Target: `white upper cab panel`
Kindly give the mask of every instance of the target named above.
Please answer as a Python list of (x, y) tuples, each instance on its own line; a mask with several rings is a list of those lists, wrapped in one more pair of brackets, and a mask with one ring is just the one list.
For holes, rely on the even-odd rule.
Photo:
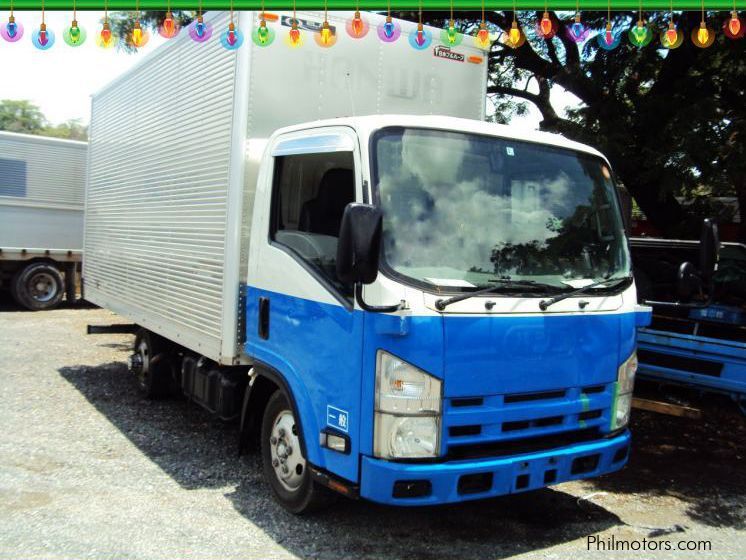
[[(380, 193), (374, 192), (370, 153), (371, 139), (376, 132), (389, 127), (412, 129), (429, 129), (431, 135), (435, 130), (447, 133), (465, 133), (471, 136), (490, 137), (499, 142), (503, 155), (507, 149), (510, 156), (514, 146), (518, 157), (522, 146), (535, 145), (536, 150), (558, 148), (561, 153), (580, 153), (585, 159), (579, 164), (571, 162), (563, 164), (570, 174), (576, 172), (577, 176), (566, 181), (569, 194), (581, 201), (572, 204), (582, 206), (595, 188), (583, 184), (583, 177), (589, 173), (586, 169), (589, 161), (596, 161), (597, 168), (603, 167), (603, 177), (600, 181), (610, 180), (610, 167), (603, 155), (592, 147), (575, 142), (558, 135), (534, 131), (515, 131), (508, 126), (452, 117), (403, 115), (375, 115), (318, 121), (285, 128), (278, 131), (275, 136), (282, 135), (282, 141), (274, 143), (273, 155), (284, 155), (308, 150), (353, 151), (359, 153), (358, 179), (362, 179), (364, 193), (358, 190), (368, 201), (375, 200)], [(521, 293), (506, 291), (467, 298), (450, 304), (443, 311), (437, 308), (436, 301), (464, 292), (463, 287), (473, 287), (486, 281), (486, 276), (460, 284), (461, 280), (454, 280), (456, 273), (448, 279), (434, 272), (430, 274), (420, 272), (414, 283), (407, 273), (399, 274), (388, 263), (382, 262), (383, 270), (375, 284), (365, 287), (366, 299), (371, 305), (384, 305), (404, 299), (413, 313), (480, 314), (497, 315), (501, 314), (574, 313), (618, 312), (634, 305), (634, 285), (630, 284), (623, 293), (592, 289), (585, 293), (554, 303), (545, 311), (540, 310), (538, 302), (557, 294), (543, 293)], [(506, 180), (510, 185), (506, 188), (514, 194), (508, 195), (514, 230), (530, 227), (517, 220), (527, 205), (538, 211), (535, 223), (547, 221), (543, 214), (545, 201), (536, 195), (532, 200), (522, 191), (530, 191), (534, 182), (537, 188), (541, 188), (542, 175), (537, 176)], [(443, 183), (430, 193), (430, 204), (446, 206), (454, 204), (450, 193), (459, 189), (460, 185), (450, 177), (436, 174), (437, 170), (429, 175), (434, 182)], [(555, 275), (552, 282), (565, 290), (582, 287), (605, 275), (606, 268), (613, 259), (600, 260), (586, 278), (579, 279), (577, 273), (568, 280)], [(501, 237), (502, 232), (496, 230), (490, 234), (489, 228), (497, 228), (502, 219), (501, 214), (494, 212), (482, 220), (471, 218), (480, 224), (480, 228), (487, 230), (482, 241), (481, 251), (483, 256), (485, 252), (485, 244), (497, 239), (518, 242), (536, 239), (530, 236), (523, 240), (512, 231), (513, 238)], [(454, 228), (464, 223), (468, 224), (470, 215), (467, 209), (450, 222), (442, 223), (443, 227), (428, 227), (429, 236), (440, 236), (445, 240), (456, 237)], [(522, 173), (516, 157), (510, 170), (497, 162), (494, 169), (486, 169), (487, 174), (493, 173), (488, 182), (494, 182), (502, 175), (513, 177), (518, 169), (518, 175)], [(442, 142), (436, 133), (430, 139), (431, 144), (424, 144), (417, 149), (441, 151), (448, 156), (448, 134), (444, 134)], [(450, 246), (443, 240), (444, 254), (463, 252), (470, 248), (472, 237), (464, 235), (459, 243)], [(463, 193), (464, 202), (482, 196), (486, 201), (490, 196), (499, 198), (500, 194), (491, 191), (473, 194)], [(516, 271), (506, 274), (502, 270), (493, 274), (491, 270), (486, 275), (527, 279), (526, 275)], [(560, 225), (563, 220), (567, 221), (571, 212), (575, 207), (571, 204), (567, 209), (554, 211), (563, 219), (554, 218)], [(436, 257), (431, 264), (434, 271), (442, 264), (445, 271), (448, 267), (445, 262), (441, 263)], [(357, 142), (352, 142), (350, 136), (340, 132), (340, 128), (355, 132)], [(535, 273), (533, 281), (544, 282), (550, 277)], [(572, 192), (576, 184), (586, 189), (582, 194)], [(463, 183), (474, 178), (460, 176), (456, 178)], [(615, 278), (624, 271), (622, 266), (613, 274)], [(413, 198), (404, 200), (403, 207), (410, 205)], [(406, 189), (411, 186), (402, 180), (400, 187)], [(404, 221), (412, 221), (404, 211)], [(614, 214), (613, 203), (607, 207)], [(401, 229), (402, 234), (410, 233), (408, 229)], [(467, 143), (467, 157), (474, 156), (469, 151)], [(397, 219), (388, 214), (391, 221)], [(415, 158), (426, 153), (421, 151)], [(410, 270), (418, 270), (415, 265)], [(422, 178), (425, 185), (428, 179)], [(607, 183), (604, 188), (610, 190)], [(532, 154), (526, 153), (527, 159)], [(379, 162), (384, 167), (386, 162)], [(481, 241), (475, 238), (474, 243)]]

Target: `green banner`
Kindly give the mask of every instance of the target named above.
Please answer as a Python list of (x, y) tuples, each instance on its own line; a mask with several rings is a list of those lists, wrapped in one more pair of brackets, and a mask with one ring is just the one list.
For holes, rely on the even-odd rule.
[[(328, 10), (347, 10), (356, 9), (376, 11), (386, 10), (389, 5), (392, 10), (416, 10), (420, 5), (423, 10), (447, 10), (452, 6), (458, 10), (481, 10), (482, 0), (421, 0), (375, 0), (327, 0)], [(549, 9), (574, 11), (577, 5), (575, 0), (501, 0), (490, 0), (485, 2), (485, 10), (512, 9), (514, 5), (519, 10), (543, 10), (546, 4)], [(669, 10), (672, 6), (670, 0), (647, 0), (642, 2), (642, 10)], [(673, 10), (700, 10), (702, 5), (701, 0), (673, 0)], [(638, 10), (640, 5), (639, 0), (611, 0), (611, 9), (616, 10)], [(705, 8), (711, 10), (733, 10), (734, 0), (705, 0)], [(579, 0), (580, 10), (606, 10), (608, 5), (607, 0)], [(262, 8), (262, 0), (234, 0), (233, 7), (237, 10), (257, 10)], [(14, 0), (13, 5), (16, 10), (41, 10), (42, 0)], [(73, 0), (45, 0), (44, 5), (47, 10), (72, 10)], [(76, 0), (76, 7), (80, 10), (104, 10), (104, 0)], [(203, 0), (202, 5), (204, 11), (213, 10), (227, 10), (230, 6), (230, 0)], [(196, 10), (200, 0), (171, 0), (170, 5), (173, 10)], [(324, 0), (296, 0), (297, 10), (319, 10), (324, 8)], [(111, 0), (107, 2), (109, 10), (135, 10), (135, 0)], [(167, 0), (143, 0), (138, 3), (141, 10), (166, 10)], [(292, 9), (292, 0), (265, 0), (264, 7), (268, 10)], [(0, 10), (8, 10), (11, 4), (10, 0), (0, 0)], [(744, 0), (739, 0), (736, 6), (745, 9)]]

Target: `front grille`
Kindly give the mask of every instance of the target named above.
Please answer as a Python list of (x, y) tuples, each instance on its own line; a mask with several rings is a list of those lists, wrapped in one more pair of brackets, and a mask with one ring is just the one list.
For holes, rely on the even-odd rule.
[(527, 452), (566, 445), (579, 441), (596, 438), (606, 430), (610, 423), (614, 384), (610, 382), (538, 392), (452, 398), (446, 400), (444, 410), (444, 449), (448, 457), (456, 459), (494, 456)]
[(449, 449), (447, 459), (452, 460), (477, 459), (510, 455), (525, 454), (563, 447), (574, 444), (595, 440), (604, 436), (595, 428), (562, 433), (517, 440), (500, 441), (470, 445), (452, 445)]

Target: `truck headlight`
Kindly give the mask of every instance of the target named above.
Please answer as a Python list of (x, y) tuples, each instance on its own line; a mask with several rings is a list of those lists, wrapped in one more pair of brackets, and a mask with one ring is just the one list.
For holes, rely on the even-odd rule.
[(625, 427), (629, 423), (632, 400), (632, 394), (634, 387), (634, 382), (638, 364), (636, 352), (632, 352), (634, 353), (618, 367), (618, 379), (616, 384), (615, 391), (611, 422), (611, 429), (614, 430)]
[(442, 382), (416, 367), (384, 351), (379, 350), (377, 356), (376, 383), (375, 401), (376, 405), (374, 436), (374, 453), (378, 458), (391, 459), (422, 458), (437, 457), (439, 453)]

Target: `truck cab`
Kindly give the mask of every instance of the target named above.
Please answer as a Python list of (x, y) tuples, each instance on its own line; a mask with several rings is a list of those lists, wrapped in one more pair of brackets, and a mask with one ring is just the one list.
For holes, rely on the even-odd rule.
[[(615, 471), (626, 463), (630, 444), (628, 425), (636, 364), (636, 328), (650, 320), (650, 309), (638, 306), (623, 223), (608, 161), (594, 149), (544, 132), (518, 133), (507, 127), (465, 119), (431, 116), (380, 115), (327, 120), (281, 129), (269, 138), (258, 173), (246, 269), (243, 354), (251, 367), (251, 380), (243, 403), (242, 431), (255, 428), (260, 437), (265, 471), (278, 499), (291, 510), (301, 511), (314, 500), (315, 485), (328, 486), (344, 494), (395, 505), (438, 504), (518, 492)], [(253, 409), (277, 387), (282, 395), (262, 409), (263, 419)]]

